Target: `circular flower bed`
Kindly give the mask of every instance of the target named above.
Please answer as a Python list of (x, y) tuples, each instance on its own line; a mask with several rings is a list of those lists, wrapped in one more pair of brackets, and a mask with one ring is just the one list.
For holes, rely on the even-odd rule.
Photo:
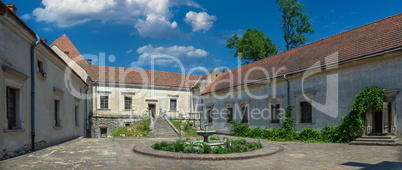
[(212, 146), (209, 144), (198, 140), (192, 141), (189, 138), (185, 140), (179, 139), (174, 142), (170, 142), (163, 141), (159, 143), (156, 143), (150, 147), (156, 150), (161, 150), (174, 152), (185, 153), (211, 154), (219, 154), (238, 153), (256, 150), (262, 147), (260, 141), (256, 142), (248, 142), (244, 139), (228, 140), (230, 139), (224, 138), (223, 141), (218, 140), (214, 140), (218, 143), (222, 143), (220, 145)]

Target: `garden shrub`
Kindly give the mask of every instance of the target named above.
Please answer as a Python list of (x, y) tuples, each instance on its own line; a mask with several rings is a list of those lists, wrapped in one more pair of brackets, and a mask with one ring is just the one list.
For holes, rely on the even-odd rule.
[(298, 135), (298, 139), (305, 142), (310, 142), (321, 141), (321, 136), (320, 131), (315, 131), (314, 129), (310, 128), (302, 128), (300, 133)]
[(320, 132), (310, 128), (303, 128), (300, 132), (296, 132), (293, 126), (294, 119), (291, 115), (292, 107), (287, 105), (286, 110), (286, 116), (282, 127), (271, 129), (265, 129), (263, 130), (258, 127), (251, 129), (245, 125), (231, 121), (235, 136), (266, 139), (277, 141), (289, 141), (298, 140), (308, 142), (329, 142), (348, 143), (356, 137), (356, 132), (363, 130), (365, 128), (364, 117), (369, 107), (372, 107), (373, 111), (381, 111), (383, 102), (384, 89), (373, 87), (365, 89), (357, 94), (354, 102), (348, 115), (342, 118), (342, 123), (338, 126), (326, 126)]

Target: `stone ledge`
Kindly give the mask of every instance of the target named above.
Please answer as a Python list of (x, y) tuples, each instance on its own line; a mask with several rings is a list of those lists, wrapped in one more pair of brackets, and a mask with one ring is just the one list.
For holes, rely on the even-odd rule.
[[(227, 160), (242, 159), (246, 159), (265, 156), (271, 155), (282, 151), (285, 149), (281, 146), (272, 144), (262, 143), (262, 148), (252, 151), (240, 153), (220, 154), (206, 154), (184, 153), (179, 153), (167, 151), (159, 150), (155, 150), (150, 146), (154, 144), (153, 142), (149, 142), (147, 143), (139, 144), (135, 146), (134, 145), (133, 151), (144, 155), (159, 157), (167, 158), (180, 159), (205, 160)], [(175, 142), (173, 141), (166, 141), (169, 142)]]

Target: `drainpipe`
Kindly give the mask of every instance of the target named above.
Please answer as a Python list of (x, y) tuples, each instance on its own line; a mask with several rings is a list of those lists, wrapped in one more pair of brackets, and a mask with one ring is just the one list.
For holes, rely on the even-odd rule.
[(33, 44), (31, 46), (31, 54), (30, 58), (31, 64), (31, 150), (34, 151), (35, 151), (35, 145), (34, 147), (35, 141), (35, 58), (34, 51), (35, 47), (39, 44), (40, 40), (40, 39), (37, 33), (36, 35), (36, 39), (37, 41)]
[[(288, 79), (285, 73), (283, 76), (287, 83), (287, 105), (290, 106), (290, 84)], [(288, 116), (290, 116), (289, 114)]]
[(85, 134), (84, 132), (86, 139), (88, 136), (88, 100), (89, 102), (88, 97), (88, 93), (89, 87), (87, 87), (87, 89), (85, 91), (85, 122), (84, 126), (85, 130)]

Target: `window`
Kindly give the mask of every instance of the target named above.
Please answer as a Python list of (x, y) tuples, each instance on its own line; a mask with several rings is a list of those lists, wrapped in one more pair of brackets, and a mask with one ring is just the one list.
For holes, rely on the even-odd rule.
[(174, 112), (177, 111), (177, 99), (170, 99), (170, 111)]
[(60, 112), (60, 102), (59, 100), (55, 100), (54, 105), (54, 114), (55, 126), (61, 126), (60, 121), (60, 116), (59, 118)]
[(6, 100), (7, 108), (7, 112), (8, 128), (11, 129), (16, 128), (17, 126), (17, 105), (18, 89), (8, 87), (6, 88), (6, 92), (7, 102)]
[(312, 107), (310, 103), (308, 102), (300, 102), (301, 116), (300, 124), (301, 123), (312, 123)]
[(211, 106), (209, 109), (208, 107), (207, 114), (208, 118), (207, 118), (209, 123), (212, 123), (213, 121), (213, 110)]
[(271, 104), (271, 123), (279, 123), (279, 119), (278, 117), (280, 113), (280, 104)]
[(43, 62), (38, 60), (37, 62), (38, 66), (38, 70), (39, 74), (43, 75), (44, 77), (46, 74), (44, 70), (44, 63)]
[(78, 125), (78, 106), (75, 106), (74, 112), (75, 118), (75, 125)]
[(100, 108), (103, 109), (108, 109), (109, 107), (108, 106), (109, 96), (100, 96)]
[(124, 97), (124, 109), (127, 110), (131, 110), (132, 108), (132, 98), (130, 97)]
[(248, 106), (242, 106), (241, 108), (241, 112), (242, 118), (241, 123), (248, 123)]
[(233, 108), (227, 108), (227, 122), (229, 122), (233, 120)]

